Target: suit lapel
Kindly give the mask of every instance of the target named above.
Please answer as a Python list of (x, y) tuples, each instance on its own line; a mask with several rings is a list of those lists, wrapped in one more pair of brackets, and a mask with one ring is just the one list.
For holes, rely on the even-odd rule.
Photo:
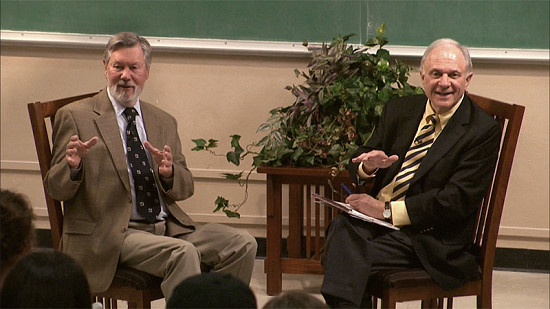
[(471, 111), (471, 102), (468, 97), (465, 96), (463, 101), (449, 122), (429, 150), (415, 174), (411, 182), (411, 185), (426, 174), (461, 138), (466, 133), (465, 125), (469, 123)]
[[(398, 124), (393, 134), (398, 134), (398, 135), (393, 146), (393, 153), (387, 155), (395, 154), (399, 156), (399, 164), (394, 164), (388, 168), (388, 171), (383, 181), (384, 186), (390, 182), (396, 176), (400, 169), (405, 156), (410, 146), (418, 128), (421, 118), (424, 113), (427, 100), (427, 97), (423, 96), (419, 96), (407, 104), (399, 107), (405, 109), (401, 115), (406, 115), (399, 118)], [(401, 132), (407, 132), (406, 135)]]
[[(141, 101), (141, 107), (143, 120), (147, 134), (147, 140), (156, 148), (162, 150), (166, 142), (163, 139), (163, 129), (157, 116), (157, 113), (153, 107), (149, 104), (145, 102)], [(155, 171), (158, 167), (155, 160), (151, 160), (153, 165)]]
[[(412, 141), (415, 136), (420, 122), (425, 110), (426, 106), (427, 98), (422, 96), (420, 100), (411, 102), (405, 106), (409, 108), (404, 111), (405, 115), (413, 115), (408, 117), (401, 117), (395, 134), (400, 134), (399, 138), (396, 140), (396, 144), (395, 148), (396, 154), (400, 156), (401, 159), (403, 159), (411, 145)], [(407, 132), (406, 135), (400, 132)]]
[(97, 96), (93, 98), (95, 99), (94, 106), (94, 112), (98, 115), (94, 120), (97, 126), (99, 132), (110, 154), (111, 159), (123, 184), (130, 193), (130, 185), (125, 152), (124, 151), (115, 112), (109, 99), (106, 90), (104, 90)]

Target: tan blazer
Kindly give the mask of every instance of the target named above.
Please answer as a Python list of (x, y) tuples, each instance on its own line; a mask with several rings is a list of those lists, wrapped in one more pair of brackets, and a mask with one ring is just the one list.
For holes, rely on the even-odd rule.
[[(83, 268), (88, 278), (93, 293), (105, 291), (109, 286), (114, 276), (118, 262), (123, 239), (128, 227), (132, 205), (132, 200), (126, 158), (114, 110), (108, 98), (107, 91), (103, 90), (93, 97), (67, 105), (57, 112), (53, 129), (53, 153), (52, 166), (46, 175), (45, 182), (48, 192), (53, 198), (64, 202), (64, 219), (61, 249), (77, 260)], [(166, 204), (170, 214), (167, 224), (167, 234), (171, 236), (190, 232), (194, 230), (195, 223), (175, 202), (192, 196), (194, 189), (192, 176), (186, 165), (185, 157), (183, 156), (175, 118), (151, 104), (141, 102), (142, 114), (149, 142), (155, 147), (160, 149), (165, 145), (171, 146), (174, 163), (174, 175), (173, 188), (168, 191), (161, 190), (161, 194)], [(99, 138), (98, 142), (82, 160), (82, 170), (79, 178), (75, 181), (70, 179), (70, 170), (65, 158), (65, 150), (70, 137), (77, 134), (81, 140), (86, 141), (95, 136)], [(153, 167), (158, 186), (158, 166), (153, 161)]]

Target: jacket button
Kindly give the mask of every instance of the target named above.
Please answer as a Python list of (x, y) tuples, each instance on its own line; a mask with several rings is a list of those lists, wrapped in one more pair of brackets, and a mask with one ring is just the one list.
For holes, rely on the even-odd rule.
[(122, 227), (121, 232), (123, 233), (127, 232), (128, 228), (126, 227)]

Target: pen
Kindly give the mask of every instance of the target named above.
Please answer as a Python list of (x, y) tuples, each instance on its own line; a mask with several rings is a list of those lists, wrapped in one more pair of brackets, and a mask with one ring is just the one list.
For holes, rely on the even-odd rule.
[(352, 195), (353, 194), (349, 188), (345, 185), (342, 183), (341, 185), (345, 190), (348, 194)]

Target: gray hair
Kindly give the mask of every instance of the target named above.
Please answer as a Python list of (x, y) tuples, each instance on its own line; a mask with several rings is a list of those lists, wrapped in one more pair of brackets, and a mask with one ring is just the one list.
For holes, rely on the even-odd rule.
[(440, 46), (447, 45), (451, 45), (457, 47), (462, 53), (465, 59), (467, 72), (469, 73), (473, 71), (473, 67), (471, 59), (469, 52), (467, 48), (456, 41), (452, 39), (448, 38), (441, 38), (431, 43), (426, 50), (423, 55), (421, 59), (420, 65), (420, 69), (423, 73), (424, 69), (424, 64), (427, 57), (434, 49)]
[(132, 32), (121, 32), (112, 36), (105, 47), (103, 59), (105, 63), (109, 62), (111, 55), (113, 51), (119, 48), (130, 48), (135, 46), (139, 44), (142, 50), (147, 69), (150, 67), (152, 60), (151, 51), (151, 47), (148, 41), (144, 38)]

